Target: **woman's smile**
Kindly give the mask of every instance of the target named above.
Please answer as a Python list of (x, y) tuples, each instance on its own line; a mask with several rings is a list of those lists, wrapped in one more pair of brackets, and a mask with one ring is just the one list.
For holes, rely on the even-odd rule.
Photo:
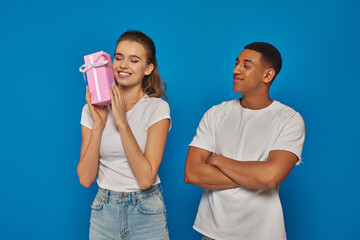
[(118, 71), (118, 76), (121, 78), (126, 78), (132, 75), (132, 73), (124, 71)]

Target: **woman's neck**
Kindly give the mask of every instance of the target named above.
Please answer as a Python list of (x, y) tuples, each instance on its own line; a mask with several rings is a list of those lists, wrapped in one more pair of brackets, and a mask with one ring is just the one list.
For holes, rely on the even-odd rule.
[(124, 87), (120, 86), (121, 93), (123, 94), (124, 103), (127, 110), (129, 108), (131, 109), (144, 95), (145, 94), (141, 87), (142, 86), (132, 87)]

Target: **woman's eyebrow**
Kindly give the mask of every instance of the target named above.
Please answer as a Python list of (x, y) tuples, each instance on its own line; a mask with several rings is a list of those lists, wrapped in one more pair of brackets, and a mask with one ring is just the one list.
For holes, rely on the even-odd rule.
[(130, 55), (130, 57), (135, 57), (141, 59), (139, 56), (135, 55)]
[[(118, 56), (124, 56), (124, 55), (120, 53), (116, 53), (113, 55)], [(131, 55), (128, 57), (135, 57), (141, 59), (139, 56), (135, 55)]]

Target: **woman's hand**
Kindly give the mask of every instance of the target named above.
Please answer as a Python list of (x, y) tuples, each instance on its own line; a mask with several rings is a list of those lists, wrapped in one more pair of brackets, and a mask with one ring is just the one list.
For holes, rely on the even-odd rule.
[(107, 116), (107, 106), (104, 106), (103, 108), (91, 104), (91, 97), (88, 86), (87, 85), (86, 92), (86, 100), (88, 104), (89, 108), (90, 111), (94, 122), (94, 126), (104, 127), (106, 122)]
[(119, 87), (114, 83), (112, 85), (111, 93), (110, 91), (111, 101), (111, 107), (115, 123), (119, 128), (124, 126), (127, 124), (126, 115), (126, 110), (123, 96)]

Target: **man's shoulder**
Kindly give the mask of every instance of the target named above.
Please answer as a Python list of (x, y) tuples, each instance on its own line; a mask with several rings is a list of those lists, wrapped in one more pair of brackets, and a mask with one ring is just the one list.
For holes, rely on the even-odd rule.
[(272, 111), (282, 122), (286, 121), (294, 116), (302, 118), (299, 112), (298, 112), (292, 108), (278, 101), (275, 101), (275, 105), (273, 109), (272, 107)]
[(209, 111), (216, 112), (220, 112), (227, 111), (231, 110), (234, 106), (236, 106), (237, 103), (238, 105), (239, 99), (232, 99), (234, 100), (224, 101), (222, 103), (215, 105), (209, 109)]

